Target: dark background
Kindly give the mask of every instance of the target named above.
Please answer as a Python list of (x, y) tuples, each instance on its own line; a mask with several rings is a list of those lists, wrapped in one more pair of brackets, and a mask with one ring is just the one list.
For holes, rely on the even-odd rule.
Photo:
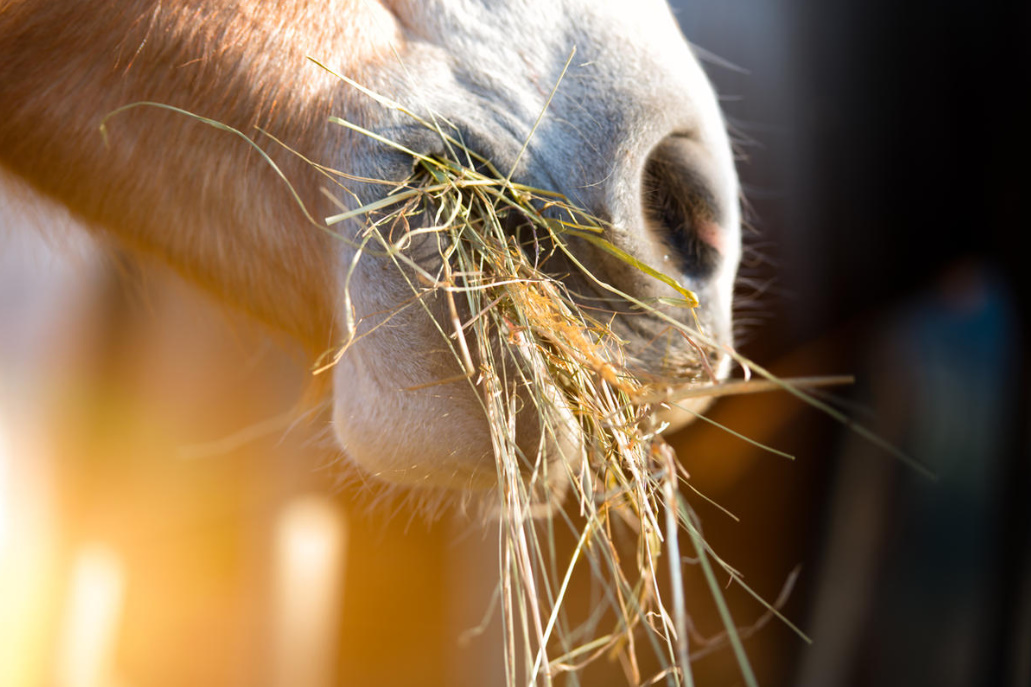
[[(774, 621), (747, 642), (763, 685), (1031, 685), (1031, 565), (1027, 312), (1028, 107), (1030, 3), (752, 0), (673, 2), (685, 34), (699, 49), (738, 140), (749, 225), (742, 283), (743, 353), (783, 374), (855, 373), (858, 383), (829, 399), (935, 473), (928, 479), (823, 415), (785, 398), (734, 401), (718, 406), (713, 414), (748, 435), (798, 455), (795, 462), (718, 447), (708, 428), (693, 428), (680, 438), (679, 451), (699, 485), (742, 518), (739, 524), (703, 511), (708, 536), (768, 599), (775, 598), (795, 565), (801, 573), (784, 610), (816, 640), (811, 648)], [(719, 655), (697, 662), (699, 684), (738, 684), (732, 657)], [(760, 606), (732, 598), (737, 623), (747, 626), (763, 613)], [(718, 631), (701, 610), (698, 630)]]

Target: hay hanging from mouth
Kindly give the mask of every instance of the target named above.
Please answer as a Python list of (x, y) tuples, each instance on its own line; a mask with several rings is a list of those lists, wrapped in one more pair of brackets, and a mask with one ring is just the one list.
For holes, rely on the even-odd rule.
[[(726, 626), (725, 640), (734, 650), (747, 685), (756, 683), (714, 573), (718, 566), (741, 584), (740, 576), (711, 552), (680, 486), (687, 475), (652, 420), (654, 405), (671, 394), (671, 386), (644, 382), (629, 369), (624, 344), (606, 321), (580, 304), (548, 266), (557, 257), (597, 282), (569, 248), (570, 239), (586, 240), (676, 290), (680, 308), (698, 306), (694, 294), (606, 241), (603, 223), (556, 194), (513, 183), (459, 142), (449, 139), (458, 160), (417, 157), (415, 175), (381, 201), (328, 218), (330, 225), (351, 218), (365, 219), (359, 245), (393, 261), (408, 280), (420, 304), (442, 298), (450, 317), (434, 320), (466, 374), (440, 383), (468, 380), (478, 391), (490, 429), (498, 471), (494, 508), (501, 537), (499, 592), (505, 636), (507, 684), (550, 684), (560, 673), (575, 673), (599, 658), (619, 659), (630, 684), (692, 684), (686, 603), (683, 596), (681, 539), (704, 572)], [(565, 604), (571, 584), (586, 573), (600, 587), (602, 603), (589, 619), (573, 624)], [(516, 418), (529, 401), (542, 432), (534, 450), (516, 435)], [(577, 542), (569, 561), (555, 561), (555, 527), (572, 528)], [(648, 311), (697, 340), (704, 335), (624, 293), (634, 309)], [(432, 271), (409, 255), (414, 241), (432, 246), (436, 254)], [(346, 353), (350, 339), (322, 364), (327, 367)], [(641, 666), (658, 664), (659, 672), (645, 675)], [(562, 491), (575, 508), (561, 509)]]
[[(351, 271), (367, 249), (393, 260), (466, 372), (461, 378), (439, 380), (440, 384), (465, 380), (477, 389), (490, 429), (497, 472), (494, 509), (500, 535), (498, 596), (503, 625), (506, 684), (523, 685), (579, 684), (579, 672), (598, 659), (618, 660), (630, 685), (694, 685), (682, 567), (690, 559), (701, 568), (725, 628), (721, 636), (700, 642), (699, 655), (729, 644), (746, 685), (758, 685), (716, 576), (717, 568), (757, 599), (767, 610), (809, 641), (795, 626), (745, 584), (739, 573), (715, 554), (703, 538), (699, 521), (680, 488), (689, 478), (652, 418), (655, 407), (691, 397), (797, 387), (754, 366), (769, 381), (703, 385), (641, 378), (629, 366), (625, 344), (613, 329), (613, 313), (605, 320), (578, 301), (548, 265), (554, 257), (634, 312), (646, 313), (681, 333), (699, 353), (699, 367), (706, 367), (708, 353), (727, 354), (748, 370), (753, 364), (704, 335), (697, 317), (673, 318), (667, 312), (670, 307), (692, 310), (700, 305), (695, 294), (668, 275), (644, 263), (606, 240), (606, 224), (558, 194), (512, 182), (512, 174), (561, 82), (561, 75), (507, 176), (433, 120), (429, 120), (337, 73), (337, 77), (382, 104), (437, 132), (450, 155), (428, 158), (343, 119), (333, 122), (413, 156), (416, 173), (380, 200), (351, 210), (335, 199), (342, 212), (325, 220), (329, 226), (354, 218), (364, 221)], [(589, 244), (666, 286), (675, 296), (646, 303), (605, 283), (585, 266), (570, 247), (571, 240)], [(568, 591), (586, 575), (600, 592), (597, 607), (578, 623), (567, 609)], [(517, 417), (529, 401), (541, 434), (533, 451), (516, 435)], [(315, 368), (319, 372), (340, 360), (357, 334), (347, 293), (346, 341)], [(564, 525), (577, 542), (568, 560), (557, 560), (556, 530)], [(409, 253), (414, 241), (434, 247), (437, 267), (429, 269)], [(434, 317), (427, 303), (438, 297), (446, 301), (448, 318)], [(797, 380), (804, 386), (841, 380)], [(681, 538), (690, 554), (682, 557)]]
[[(696, 384), (640, 378), (628, 364), (629, 355), (609, 318), (577, 301), (559, 275), (547, 271), (555, 257), (635, 312), (647, 313), (682, 334), (703, 352), (718, 350), (717, 343), (667, 312), (670, 306), (691, 310), (699, 305), (697, 297), (674, 279), (607, 242), (605, 224), (556, 193), (517, 184), (436, 124), (338, 74), (343, 81), (439, 133), (450, 153), (448, 158), (425, 157), (352, 123), (333, 117), (334, 122), (413, 156), (415, 174), (378, 201), (350, 209), (329, 193), (342, 211), (320, 223), (310, 216), (290, 182), (264, 150), (239, 130), (164, 104), (143, 102), (121, 107), (103, 120), (135, 107), (157, 107), (179, 113), (244, 139), (282, 179), (306, 216), (322, 230), (350, 219), (363, 225), (356, 239), (334, 235), (357, 249), (345, 279), (345, 340), (316, 363), (314, 373), (325, 372), (344, 356), (357, 336), (356, 316), (350, 304), (351, 273), (365, 254), (392, 261), (411, 287), (414, 302), (425, 307), (466, 374), (434, 383), (467, 382), (477, 389), (490, 429), (498, 476), (493, 509), (501, 538), (499, 596), (505, 642), (505, 671), (508, 685), (551, 685), (564, 674), (573, 685), (582, 669), (597, 660), (618, 660), (630, 684), (693, 685), (690, 657), (729, 644), (746, 685), (757, 684), (715, 573), (720, 572), (754, 596), (762, 606), (808, 641), (798, 629), (746, 585), (738, 572), (711, 550), (682, 488), (689, 478), (652, 418), (657, 407), (690, 398), (783, 389), (839, 418), (840, 414), (800, 391), (800, 387), (847, 382), (842, 378), (781, 380), (729, 349), (726, 354), (768, 381)], [(571, 241), (586, 242), (668, 287), (677, 296), (648, 304), (607, 284), (589, 271), (570, 247)], [(725, 628), (719, 637), (692, 648), (682, 572), (686, 559), (701, 568)], [(597, 608), (577, 622), (567, 608), (570, 588), (586, 575), (599, 590)], [(540, 437), (532, 450), (516, 435), (517, 415), (528, 411), (536, 414)], [(577, 542), (568, 560), (557, 560), (556, 530), (566, 527)], [(414, 242), (432, 246), (437, 260), (413, 259)], [(436, 318), (427, 303), (442, 298), (448, 316)], [(331, 180), (343, 173), (316, 166)]]

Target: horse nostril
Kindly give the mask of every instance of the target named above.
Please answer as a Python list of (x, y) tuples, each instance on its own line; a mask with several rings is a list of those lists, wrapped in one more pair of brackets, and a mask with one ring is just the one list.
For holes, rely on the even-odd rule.
[(724, 232), (720, 225), (720, 208), (709, 163), (703, 148), (695, 140), (677, 135), (671, 135), (661, 141), (652, 151), (645, 162), (642, 181), (642, 204), (645, 218), (652, 231), (669, 247), (683, 272), (692, 278), (707, 278), (713, 275), (723, 260)]

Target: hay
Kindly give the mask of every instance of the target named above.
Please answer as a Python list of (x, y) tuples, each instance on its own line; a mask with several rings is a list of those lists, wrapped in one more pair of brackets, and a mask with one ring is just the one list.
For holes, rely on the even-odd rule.
[[(467, 373), (464, 377), (477, 391), (490, 426), (497, 468), (494, 511), (501, 537), (499, 586), (508, 684), (552, 684), (559, 674), (573, 675), (602, 657), (620, 661), (631, 684), (691, 685), (689, 627), (681, 573), (681, 539), (685, 539), (708, 582), (725, 626), (724, 639), (734, 650), (746, 685), (757, 684), (715, 575), (718, 568), (743, 585), (739, 574), (712, 552), (680, 487), (687, 475), (651, 420), (655, 406), (688, 396), (754, 391), (756, 383), (700, 387), (643, 381), (629, 369), (624, 344), (610, 326), (584, 308), (548, 269), (549, 259), (560, 256), (598, 283), (569, 247), (571, 239), (586, 240), (677, 291), (679, 308), (697, 307), (695, 294), (607, 242), (605, 224), (557, 194), (517, 184), (436, 124), (422, 122), (436, 128), (454, 155), (449, 160), (413, 155), (417, 172), (381, 200), (328, 218), (329, 225), (357, 217), (365, 220), (354, 265), (364, 249), (393, 261), (423, 307), (437, 297), (446, 301), (449, 320), (437, 322), (441, 335)], [(585, 620), (573, 625), (564, 603), (578, 571), (587, 572), (601, 590), (599, 607)], [(703, 334), (643, 302), (598, 282), (634, 308), (661, 317), (701, 347), (714, 345)], [(516, 415), (529, 401), (542, 432), (534, 450), (516, 435)], [(435, 247), (438, 267), (431, 271), (407, 254), (414, 234)], [(556, 560), (555, 535), (558, 527), (573, 529), (577, 543), (569, 560)], [(348, 338), (319, 368), (324, 369), (345, 354), (356, 332), (352, 316), (348, 324)], [(556, 506), (556, 488), (575, 504), (572, 516)], [(401, 147), (343, 120), (334, 121), (396, 148)], [(642, 673), (643, 653), (661, 667), (655, 675)], [(633, 546), (617, 546), (615, 538), (631, 536)], [(631, 561), (619, 555), (630, 548)]]
[[(691, 398), (783, 389), (847, 422), (842, 416), (801, 389), (805, 387), (848, 382), (848, 378), (779, 379), (734, 351), (725, 351), (745, 370), (766, 378), (705, 385), (641, 378), (630, 369), (624, 344), (609, 323), (590, 313), (546, 267), (555, 255), (633, 310), (650, 313), (705, 351), (718, 347), (704, 333), (665, 313), (669, 306), (694, 309), (698, 298), (669, 276), (637, 260), (606, 240), (606, 224), (557, 194), (516, 183), (435, 121), (425, 120), (343, 76), (337, 76), (386, 107), (398, 110), (438, 132), (451, 154), (446, 158), (425, 157), (343, 119), (332, 121), (413, 156), (416, 172), (378, 201), (350, 209), (332, 195), (342, 212), (317, 223), (268, 154), (247, 136), (220, 123), (160, 103), (134, 103), (108, 115), (103, 122), (130, 108), (148, 106), (175, 111), (245, 139), (276, 172), (314, 225), (351, 244), (356, 251), (345, 281), (345, 339), (315, 365), (315, 374), (328, 370), (345, 354), (357, 335), (356, 317), (350, 306), (351, 274), (363, 255), (374, 253), (393, 262), (412, 288), (413, 300), (433, 315), (427, 303), (437, 298), (446, 302), (448, 318), (433, 320), (466, 374), (436, 383), (468, 382), (477, 392), (490, 427), (498, 474), (492, 509), (500, 534), (498, 593), (505, 637), (505, 668), (508, 685), (552, 685), (561, 674), (565, 684), (580, 684), (576, 676), (593, 661), (618, 660), (630, 684), (693, 685), (689, 621), (683, 592), (682, 567), (686, 560), (701, 567), (725, 630), (694, 653), (700, 655), (727, 644), (734, 653), (745, 685), (757, 684), (741, 640), (759, 626), (740, 631), (730, 616), (717, 571), (750, 593), (774, 616), (803, 636), (774, 606), (761, 599), (706, 542), (698, 519), (683, 492), (688, 476), (652, 419), (657, 408)], [(572, 240), (588, 242), (674, 290), (679, 297), (647, 304), (602, 282), (583, 265), (569, 245)], [(599, 604), (576, 623), (566, 607), (570, 589), (584, 575), (595, 582)], [(516, 433), (516, 418), (529, 402), (540, 432), (532, 450)], [(431, 270), (408, 254), (415, 238), (435, 246), (438, 267)], [(564, 527), (573, 533), (576, 544), (568, 560), (557, 559), (556, 533)], [(330, 227), (352, 219), (364, 225), (357, 238), (343, 238)], [(849, 423), (857, 432), (886, 447), (877, 437)], [(331, 180), (348, 175), (319, 167)], [(646, 675), (642, 664), (660, 666)]]

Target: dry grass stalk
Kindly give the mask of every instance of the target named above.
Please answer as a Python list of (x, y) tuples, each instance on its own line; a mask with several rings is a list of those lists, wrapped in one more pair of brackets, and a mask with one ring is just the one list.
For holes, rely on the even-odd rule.
[[(416, 174), (379, 201), (342, 212), (326, 220), (328, 226), (356, 217), (365, 221), (351, 270), (368, 250), (390, 258), (408, 279), (415, 299), (432, 316), (428, 303), (438, 296), (447, 302), (448, 321), (434, 321), (481, 398), (491, 431), (497, 470), (495, 513), (501, 537), (499, 588), (505, 638), (505, 668), (508, 685), (526, 685), (579, 684), (578, 672), (603, 656), (621, 662), (629, 684), (693, 685), (688, 638), (690, 627), (683, 590), (680, 537), (686, 532), (724, 622), (725, 632), (702, 646), (705, 653), (724, 643), (733, 647), (745, 685), (757, 684), (710, 560), (785, 623), (794, 626), (744, 584), (739, 573), (716, 555), (702, 537), (700, 525), (680, 488), (688, 476), (650, 419), (655, 405), (701, 394), (723, 395), (797, 386), (757, 369), (768, 382), (741, 382), (706, 387), (644, 382), (628, 369), (623, 343), (607, 324), (592, 316), (546, 268), (550, 257), (559, 254), (606, 290), (668, 322), (700, 350), (715, 346), (703, 333), (597, 280), (568, 248), (570, 238), (587, 241), (673, 289), (680, 299), (662, 299), (664, 306), (697, 307), (697, 297), (670, 277), (608, 243), (604, 223), (555, 193), (515, 183), (436, 121), (423, 119), (393, 101), (337, 75), (387, 108), (398, 110), (438, 133), (450, 152), (448, 159), (424, 157), (342, 119), (334, 122), (412, 155)], [(585, 620), (574, 627), (564, 604), (577, 571), (587, 571), (600, 590), (601, 605)], [(516, 415), (530, 401), (541, 431), (537, 449), (528, 451), (516, 435)], [(405, 253), (414, 240), (433, 241), (439, 261), (433, 273)], [(568, 560), (557, 560), (555, 528), (566, 525), (575, 533), (577, 543)], [(574, 519), (556, 503), (555, 485), (563, 485), (577, 507)], [(343, 356), (356, 334), (354, 318), (348, 313), (347, 338), (321, 369)], [(633, 560), (624, 560), (614, 538), (617, 532), (633, 534)], [(644, 675), (641, 658), (648, 651), (661, 669)], [(661, 556), (666, 555), (668, 586), (660, 586)], [(752, 363), (731, 352), (747, 373)], [(818, 385), (826, 380), (800, 380), (800, 386)], [(570, 427), (578, 440), (568, 442)]]
[[(318, 225), (324, 232), (343, 220), (360, 220), (365, 226), (356, 240), (337, 235), (357, 249), (349, 269), (370, 253), (391, 260), (408, 280), (414, 296), (403, 308), (444, 298), (449, 316), (434, 322), (467, 374), (440, 384), (464, 380), (476, 388), (490, 425), (497, 466), (497, 489), (493, 510), (501, 535), (499, 590), (505, 636), (506, 674), (510, 685), (579, 684), (578, 672), (601, 658), (618, 659), (630, 684), (693, 685), (688, 638), (692, 631), (683, 594), (680, 540), (684, 534), (705, 576), (726, 628), (719, 638), (701, 642), (700, 654), (727, 643), (736, 655), (745, 685), (757, 684), (716, 576), (717, 569), (748, 591), (774, 616), (805, 636), (743, 583), (740, 574), (712, 551), (681, 488), (688, 476), (650, 419), (656, 406), (692, 397), (784, 389), (839, 417), (800, 388), (848, 379), (781, 380), (730, 350), (743, 369), (767, 378), (759, 382), (740, 381), (706, 386), (644, 381), (629, 371), (623, 343), (607, 324), (584, 309), (546, 267), (551, 256), (560, 255), (603, 288), (669, 324), (702, 349), (716, 345), (698, 330), (596, 280), (569, 249), (569, 239), (587, 241), (679, 292), (679, 300), (661, 299), (664, 306), (697, 307), (697, 298), (676, 281), (607, 243), (604, 224), (557, 194), (515, 183), (433, 121), (424, 120), (384, 97), (339, 76), (386, 107), (399, 110), (438, 132), (452, 153), (449, 159), (430, 158), (411, 152), (417, 172), (379, 201), (350, 209), (333, 196), (343, 212)], [(564, 605), (577, 574), (588, 574), (597, 586), (600, 602), (586, 620), (574, 625)], [(528, 450), (516, 435), (516, 416), (529, 401), (542, 432), (536, 450)], [(346, 353), (358, 330), (353, 311), (346, 307), (345, 340), (321, 359), (314, 372), (325, 372)], [(290, 186), (271, 158), (246, 135), (213, 121), (158, 103), (135, 103), (177, 111), (245, 139)], [(408, 254), (415, 241), (432, 241), (439, 259), (433, 272)], [(554, 539), (560, 526), (572, 529), (577, 543), (568, 560), (558, 561)], [(341, 181), (384, 184), (320, 167), (335, 190), (353, 195)], [(403, 151), (401, 146), (344, 120), (333, 121)], [(634, 539), (632, 560), (616, 542), (621, 533)], [(642, 658), (648, 652), (660, 670), (645, 675)], [(576, 504), (573, 514), (556, 504), (563, 498)], [(350, 271), (345, 279), (345, 305), (350, 304)], [(659, 584), (664, 555), (668, 580)]]
[[(437, 325), (482, 400), (491, 429), (498, 473), (495, 511), (501, 532), (500, 582), (508, 684), (552, 684), (564, 673), (564, 684), (578, 684), (576, 672), (601, 657), (618, 658), (631, 684), (691, 685), (686, 604), (682, 594), (680, 540), (685, 532), (703, 567), (726, 623), (726, 639), (736, 652), (747, 684), (756, 684), (709, 559), (740, 581), (740, 576), (709, 550), (679, 484), (686, 476), (669, 447), (648, 421), (655, 401), (684, 390), (645, 384), (628, 370), (622, 343), (609, 327), (581, 307), (556, 277), (546, 272), (549, 256), (563, 253), (569, 262), (577, 263), (568, 247), (569, 237), (585, 238), (618, 255), (618, 249), (605, 241), (603, 223), (554, 194), (512, 183), (456, 140), (447, 139), (466, 161), (419, 158), (416, 174), (383, 201), (330, 218), (330, 222), (363, 215), (367, 223), (359, 244), (391, 259), (408, 276), (418, 303), (444, 298), (451, 318)], [(573, 628), (564, 605), (577, 568), (587, 569), (599, 584), (606, 609)], [(537, 450), (529, 452), (516, 435), (516, 409), (530, 401), (543, 429)], [(408, 257), (405, 250), (415, 233), (433, 238), (439, 260), (435, 273)], [(568, 561), (555, 561), (554, 528), (563, 524), (576, 529), (577, 545)], [(566, 484), (577, 509), (575, 521), (553, 505), (555, 484)], [(621, 557), (614, 531), (634, 533), (633, 561)], [(662, 667), (658, 674), (643, 674), (640, 659), (645, 651)], [(572, 448), (565, 439), (572, 424), (580, 441)], [(670, 586), (659, 584), (663, 555)], [(421, 228), (398, 233), (397, 226), (409, 227), (418, 216)], [(684, 307), (694, 306), (693, 294), (682, 290)], [(699, 339), (699, 333), (677, 323), (687, 336)], [(555, 446), (566, 452), (556, 460)]]

